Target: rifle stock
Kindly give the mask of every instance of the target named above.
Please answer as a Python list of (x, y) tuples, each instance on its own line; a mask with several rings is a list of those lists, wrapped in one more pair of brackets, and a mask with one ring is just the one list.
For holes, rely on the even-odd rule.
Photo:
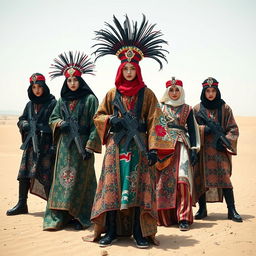
[(79, 154), (81, 154), (81, 155), (84, 161), (86, 159), (87, 155), (83, 146), (82, 143), (80, 136), (79, 131), (78, 123), (76, 119), (72, 118), (69, 112), (65, 103), (63, 103), (62, 107), (64, 112), (66, 116), (66, 118), (70, 125), (70, 136), (68, 142), (68, 146), (69, 148), (71, 144), (74, 139), (74, 141), (78, 150)]
[(218, 140), (220, 139), (223, 145), (228, 149), (232, 151), (234, 151), (229, 140), (225, 137), (225, 134), (223, 128), (218, 124), (212, 120), (211, 121), (203, 111), (199, 111), (198, 114), (198, 115), (211, 130), (212, 134), (213, 132), (215, 136), (214, 142), (215, 140), (215, 148), (217, 148), (217, 146), (216, 145)]
[(122, 138), (126, 135), (126, 140), (124, 145), (124, 149), (127, 150), (132, 139), (134, 139), (135, 142), (140, 152), (144, 152), (147, 153), (147, 149), (143, 141), (142, 140), (138, 130), (138, 120), (134, 117), (129, 114), (125, 109), (122, 103), (118, 97), (116, 97), (113, 102), (113, 104), (120, 112), (123, 118), (125, 126), (125, 131), (124, 129), (122, 130), (114, 136), (114, 140), (116, 144), (117, 138), (118, 138), (120, 143)]

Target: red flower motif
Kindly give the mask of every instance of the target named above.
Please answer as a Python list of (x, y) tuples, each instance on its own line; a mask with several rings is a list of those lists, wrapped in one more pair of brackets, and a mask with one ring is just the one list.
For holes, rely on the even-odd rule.
[(165, 128), (164, 127), (160, 125), (156, 125), (155, 128), (157, 136), (158, 136), (162, 137), (166, 135), (166, 133), (167, 133)]

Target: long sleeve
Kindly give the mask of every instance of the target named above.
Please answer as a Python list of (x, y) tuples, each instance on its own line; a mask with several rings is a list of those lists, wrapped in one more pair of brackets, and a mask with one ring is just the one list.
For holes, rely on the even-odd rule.
[(97, 130), (94, 123), (93, 118), (94, 115), (97, 110), (98, 106), (98, 101), (95, 96), (91, 94), (91, 95), (88, 96), (85, 109), (89, 108), (87, 113), (88, 115), (89, 137), (88, 140), (86, 144), (86, 148), (93, 150), (94, 152), (101, 153), (101, 142), (97, 132)]
[(189, 136), (190, 144), (191, 147), (196, 147), (196, 134), (194, 120), (193, 111), (191, 110), (188, 116), (187, 121), (188, 132)]
[(225, 136), (229, 141), (233, 150), (234, 151), (229, 151), (231, 150), (227, 149), (228, 153), (235, 155), (237, 154), (237, 143), (239, 135), (239, 130), (233, 115), (233, 113), (230, 107), (226, 104), (225, 103), (224, 112), (224, 129), (226, 133), (226, 136)]
[(152, 149), (157, 149), (160, 155), (170, 154), (174, 149), (174, 145), (175, 141), (170, 137), (167, 131), (167, 128), (165, 118), (157, 99), (153, 92), (149, 89), (147, 88), (145, 91), (143, 108), (142, 111), (143, 116), (144, 120), (146, 120), (147, 127), (148, 141), (148, 146), (149, 150)]
[(114, 99), (116, 90), (115, 89), (111, 89), (106, 95), (99, 107), (93, 119), (99, 135), (102, 143), (104, 145), (106, 142), (109, 129), (110, 128), (109, 123), (109, 119), (112, 114), (113, 116), (113, 108), (111, 105), (111, 103), (113, 100)]
[(53, 135), (55, 143), (57, 142), (59, 135), (60, 135), (58, 130), (57, 125), (61, 120), (62, 122), (61, 109), (61, 99), (59, 99), (52, 112), (49, 118), (49, 124), (53, 132)]

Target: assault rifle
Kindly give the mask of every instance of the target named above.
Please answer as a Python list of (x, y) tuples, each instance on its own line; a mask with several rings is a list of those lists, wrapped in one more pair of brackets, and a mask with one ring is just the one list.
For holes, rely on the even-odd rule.
[(119, 132), (116, 133), (113, 138), (115, 143), (116, 143), (117, 145), (126, 134), (126, 138), (124, 146), (124, 150), (128, 151), (129, 144), (133, 138), (140, 152), (145, 152), (147, 155), (147, 149), (143, 141), (142, 140), (138, 130), (139, 124), (137, 118), (128, 113), (124, 107), (120, 99), (121, 98), (116, 97), (113, 102), (113, 104), (120, 112), (122, 116), (124, 129), (123, 129)]
[(229, 140), (225, 137), (225, 132), (224, 130), (219, 124), (212, 120), (207, 117), (206, 113), (202, 112), (204, 111), (199, 111), (198, 114), (198, 116), (202, 119), (205, 124), (206, 125), (210, 128), (211, 132), (215, 135), (214, 142), (216, 150), (217, 148), (217, 141), (220, 140), (223, 145), (227, 148), (232, 151), (234, 151)]
[(24, 150), (27, 149), (28, 144), (31, 138), (32, 140), (32, 142), (33, 150), (37, 157), (39, 157), (39, 154), (38, 139), (36, 131), (37, 122), (37, 118), (33, 117), (32, 118), (31, 112), (31, 108), (29, 108), (29, 121), (30, 129), (26, 138), (24, 142), (21, 146), (20, 149)]
[(77, 147), (78, 151), (82, 156), (83, 160), (85, 160), (87, 156), (87, 155), (83, 146), (79, 133), (79, 127), (77, 119), (71, 116), (70, 112), (69, 112), (65, 103), (63, 103), (62, 106), (62, 108), (64, 112), (66, 117), (66, 121), (69, 123), (70, 127), (70, 133), (68, 143), (67, 147), (68, 146), (69, 148), (73, 139)]

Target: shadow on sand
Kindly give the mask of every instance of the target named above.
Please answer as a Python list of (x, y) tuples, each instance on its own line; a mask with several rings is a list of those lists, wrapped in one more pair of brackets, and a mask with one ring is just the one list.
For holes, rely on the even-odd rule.
[[(200, 222), (203, 221), (213, 221), (226, 220), (228, 219), (227, 214), (228, 213), (211, 213), (209, 214), (208, 212), (208, 216), (202, 220), (200, 220)], [(241, 214), (241, 216), (245, 222), (246, 221), (254, 218), (256, 217), (253, 215), (251, 215)], [(197, 221), (196, 219), (193, 225), (196, 223), (197, 223)]]

